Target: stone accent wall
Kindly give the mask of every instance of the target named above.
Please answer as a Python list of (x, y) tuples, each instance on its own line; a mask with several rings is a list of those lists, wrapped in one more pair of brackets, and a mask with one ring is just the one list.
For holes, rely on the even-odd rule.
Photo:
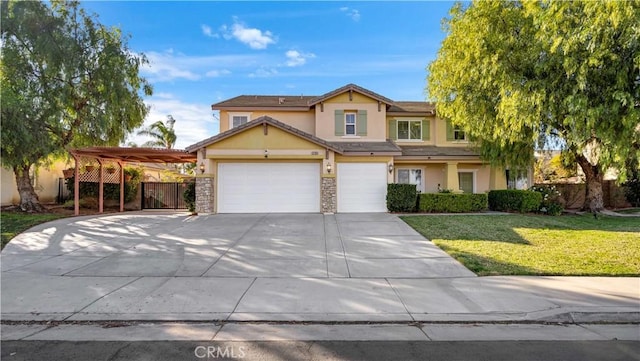
[(321, 180), (321, 213), (335, 213), (337, 210), (337, 200), (336, 181), (336, 177), (323, 177)]
[(201, 213), (214, 213), (214, 177), (196, 177), (196, 212)]

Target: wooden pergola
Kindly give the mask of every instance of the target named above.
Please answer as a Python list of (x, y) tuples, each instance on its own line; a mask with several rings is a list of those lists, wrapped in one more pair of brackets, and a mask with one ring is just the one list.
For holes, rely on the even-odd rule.
[[(104, 209), (104, 194), (105, 172), (104, 164), (114, 163), (118, 163), (118, 173), (114, 179), (115, 168), (113, 174), (111, 171), (112, 168), (108, 168), (109, 183), (120, 183), (120, 212), (124, 212), (124, 164), (128, 162), (133, 163), (196, 163), (197, 157), (195, 153), (189, 153), (184, 150), (135, 147), (88, 147), (86, 148), (71, 149), (69, 152), (74, 159), (75, 166), (74, 173), (74, 209), (75, 215), (79, 215), (79, 198), (80, 178), (83, 176), (88, 179), (97, 178), (99, 185), (99, 213), (103, 213)], [(83, 174), (80, 173), (80, 164), (82, 159), (90, 159), (95, 160), (98, 164), (97, 172), (88, 171)]]

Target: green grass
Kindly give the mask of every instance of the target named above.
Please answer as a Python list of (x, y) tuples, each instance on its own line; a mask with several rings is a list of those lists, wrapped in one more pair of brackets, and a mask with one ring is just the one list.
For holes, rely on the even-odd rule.
[(46, 222), (64, 217), (64, 215), (60, 214), (44, 213), (46, 214), (32, 214), (16, 212), (1, 212), (0, 217), (1, 247), (3, 249), (10, 240), (20, 233), (36, 225)]
[(488, 215), (482, 216), (468, 215), (442, 216), (413, 216), (401, 217), (404, 221), (478, 275), (559, 275), (640, 276), (640, 218), (632, 217), (612, 217), (602, 216), (597, 219), (590, 215), (553, 217), (532, 215)]

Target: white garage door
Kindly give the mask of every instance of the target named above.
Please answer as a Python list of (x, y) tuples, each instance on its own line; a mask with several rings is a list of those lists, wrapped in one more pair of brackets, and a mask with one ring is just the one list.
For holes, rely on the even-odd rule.
[(337, 203), (338, 212), (386, 212), (387, 173), (387, 167), (386, 163), (342, 163), (337, 165)]
[(218, 213), (249, 213), (320, 212), (320, 165), (316, 163), (218, 163), (218, 195), (217, 199)]

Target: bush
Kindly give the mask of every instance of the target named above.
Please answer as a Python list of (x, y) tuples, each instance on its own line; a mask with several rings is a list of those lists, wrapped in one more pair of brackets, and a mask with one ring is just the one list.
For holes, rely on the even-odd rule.
[(466, 194), (444, 193), (426, 193), (424, 194), (420, 194), (419, 207), (419, 211), (424, 212), (453, 213), (476, 212), (487, 210), (488, 205), (487, 196), (486, 194)]
[[(129, 181), (125, 181), (124, 194), (125, 195), (124, 199), (125, 203), (135, 200), (143, 174), (140, 168), (126, 167), (124, 170), (125, 177), (129, 176), (131, 177)], [(89, 197), (93, 197), (97, 198), (99, 194), (99, 183), (95, 182), (80, 182), (80, 187), (79, 192), (81, 198)], [(120, 194), (120, 185), (112, 183), (103, 183), (104, 199), (119, 200)], [(72, 195), (74, 192), (74, 177), (68, 178), (67, 187)]]
[(386, 200), (387, 204), (387, 209), (391, 212), (414, 212), (416, 208), (417, 193), (416, 186), (411, 184), (388, 184)]
[(531, 190), (535, 192), (540, 193), (542, 197), (542, 201), (538, 210), (542, 213), (553, 216), (556, 216), (561, 214), (563, 210), (563, 206), (561, 202), (561, 193), (556, 189), (555, 185), (539, 185), (531, 187)]
[(493, 190), (488, 192), (488, 201), (489, 209), (496, 211), (516, 211), (522, 213), (538, 211), (542, 201), (542, 197), (541, 193), (527, 190), (516, 190), (511, 189), (507, 190)]
[(185, 190), (183, 193), (183, 198), (187, 206), (189, 212), (194, 213), (195, 211), (195, 203), (196, 199), (195, 182), (188, 182)]
[(640, 179), (632, 179), (624, 183), (625, 195), (628, 202), (634, 207), (640, 207)]

